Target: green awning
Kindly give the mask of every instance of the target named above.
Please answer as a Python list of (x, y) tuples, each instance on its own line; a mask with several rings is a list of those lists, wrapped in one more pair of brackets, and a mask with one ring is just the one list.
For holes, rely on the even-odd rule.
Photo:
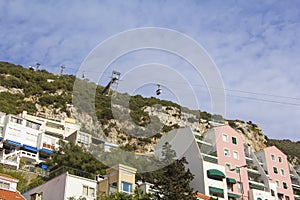
[(227, 178), (226, 181), (227, 179), (227, 183), (236, 184), (237, 181), (233, 178)]
[(258, 200), (262, 200), (259, 196), (257, 199)]
[(234, 199), (240, 198), (240, 195), (235, 194), (231, 193), (228, 193), (228, 197), (231, 198), (236, 198)]
[(213, 187), (209, 187), (209, 191), (214, 193), (223, 194), (224, 194), (224, 193), (223, 189)]
[(221, 178), (225, 178), (225, 174), (222, 172), (216, 169), (210, 169), (206, 171), (208, 172), (207, 173), (208, 177), (218, 178), (223, 179)]

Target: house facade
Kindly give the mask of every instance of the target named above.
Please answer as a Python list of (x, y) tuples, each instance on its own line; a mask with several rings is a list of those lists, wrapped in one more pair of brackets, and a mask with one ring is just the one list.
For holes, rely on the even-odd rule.
[(25, 200), (25, 199), (17, 190), (17, 188), (18, 180), (8, 175), (4, 174), (0, 174), (0, 199), (3, 200)]
[(24, 193), (23, 196), (28, 200), (40, 200), (38, 199), (47, 200), (67, 200), (73, 197), (76, 199), (84, 197), (86, 200), (96, 200), (97, 190), (97, 181), (79, 176), (74, 175), (66, 172), (50, 180), (43, 184)]

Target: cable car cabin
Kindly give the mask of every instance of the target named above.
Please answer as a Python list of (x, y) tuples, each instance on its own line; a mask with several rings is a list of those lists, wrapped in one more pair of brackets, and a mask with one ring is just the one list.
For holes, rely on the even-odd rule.
[(158, 86), (158, 89), (156, 91), (156, 95), (160, 95), (162, 91), (162, 88), (161, 90), (160, 85), (156, 85)]

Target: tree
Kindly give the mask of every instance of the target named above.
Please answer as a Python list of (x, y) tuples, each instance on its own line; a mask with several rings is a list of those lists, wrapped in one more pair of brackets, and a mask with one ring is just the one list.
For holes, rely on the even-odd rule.
[(171, 149), (171, 145), (169, 143), (165, 143), (162, 150), (162, 163), (170, 164), (154, 172), (146, 173), (143, 178), (148, 181), (154, 184), (150, 187), (155, 191), (154, 195), (156, 199), (168, 200), (172, 199), (181, 200), (189, 200), (196, 199), (193, 189), (189, 185), (192, 180), (194, 176), (189, 169), (185, 170), (185, 165), (188, 163), (184, 157), (180, 159), (175, 159), (176, 155), (175, 151)]
[(49, 165), (50, 171), (52, 171), (62, 166), (64, 166), (72, 168), (93, 174), (104, 174), (107, 167), (104, 165), (93, 156), (89, 153), (81, 146), (77, 145), (72, 142), (66, 143), (62, 141), (61, 142), (59, 150), (59, 151), (54, 153), (51, 159), (48, 160), (47, 163)]

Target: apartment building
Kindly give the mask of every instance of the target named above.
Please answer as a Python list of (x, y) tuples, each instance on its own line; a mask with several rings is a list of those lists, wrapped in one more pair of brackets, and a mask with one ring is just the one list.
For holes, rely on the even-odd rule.
[(296, 171), (288, 164), (287, 157), (275, 147), (269, 147), (260, 152), (254, 153), (248, 144), (244, 143), (242, 135), (228, 125), (222, 125), (213, 128), (204, 135), (194, 132), (189, 128), (173, 130), (163, 137), (160, 142), (156, 145), (155, 150), (156, 155), (161, 155), (162, 146), (166, 142), (170, 143), (177, 154), (177, 158), (186, 157), (189, 164), (187, 166), (195, 176), (191, 184), (194, 190), (214, 198), (223, 199), (267, 200), (288, 199), (298, 199), (300, 193), (299, 177)]
[[(91, 135), (91, 134), (80, 131), (80, 125), (76, 123), (75, 119), (69, 118), (64, 118), (60, 119), (54, 118), (44, 118), (50, 116), (42, 115), (36, 116), (27, 114), (25, 110), (21, 115), (17, 116), (0, 112), (0, 162), (10, 167), (17, 169), (19, 168), (21, 159), (22, 159), (27, 163), (37, 164), (42, 163), (50, 157), (53, 153), (53, 151), (59, 149), (59, 140), (63, 140), (66, 142), (72, 141), (76, 144), (81, 145), (92, 152), (96, 151), (110, 151), (110, 149), (118, 147), (118, 145), (107, 142)], [(46, 165), (42, 165), (46, 169)]]
[(293, 192), (292, 182), (291, 180), (289, 162), (288, 164), (287, 156), (283, 153), (277, 148), (277, 147), (273, 146), (272, 147), (268, 147), (256, 153), (257, 158), (261, 162), (264, 169), (269, 178), (269, 182), (276, 184), (277, 193), (276, 194), (279, 200), (287, 200), (294, 199)]
[(289, 166), (290, 170), (291, 181), (293, 190), (293, 193), (295, 200), (300, 200), (300, 172), (299, 168), (292, 168), (294, 167), (290, 164)]
[[(216, 199), (222, 200), (230, 198), (227, 196), (234, 197), (240, 197), (235, 194), (228, 191), (227, 186), (227, 182), (230, 180), (226, 178), (226, 174), (225, 167), (221, 165), (218, 165), (218, 159), (213, 145), (209, 142), (200, 140), (195, 138), (194, 134), (190, 128), (184, 128), (180, 129), (174, 130), (163, 136), (160, 140), (155, 147), (155, 153), (157, 156), (161, 156), (162, 146), (167, 142), (172, 145), (172, 149), (176, 151), (177, 158), (185, 157), (188, 162), (187, 168), (194, 174), (194, 178), (189, 185), (196, 191), (207, 196), (210, 196)], [(202, 154), (201, 150), (204, 152)]]
[(69, 135), (79, 130), (80, 126), (75, 123), (75, 120), (67, 118), (57, 121), (43, 118), (31, 115), (28, 115), (25, 111), (19, 116), (12, 115), (10, 114), (0, 113), (0, 146), (1, 150), (0, 154), (0, 162), (13, 168), (18, 169), (22, 158), (25, 162), (38, 164), (44, 162), (48, 157), (52, 155), (53, 151), (59, 147), (58, 141), (65, 138)]

